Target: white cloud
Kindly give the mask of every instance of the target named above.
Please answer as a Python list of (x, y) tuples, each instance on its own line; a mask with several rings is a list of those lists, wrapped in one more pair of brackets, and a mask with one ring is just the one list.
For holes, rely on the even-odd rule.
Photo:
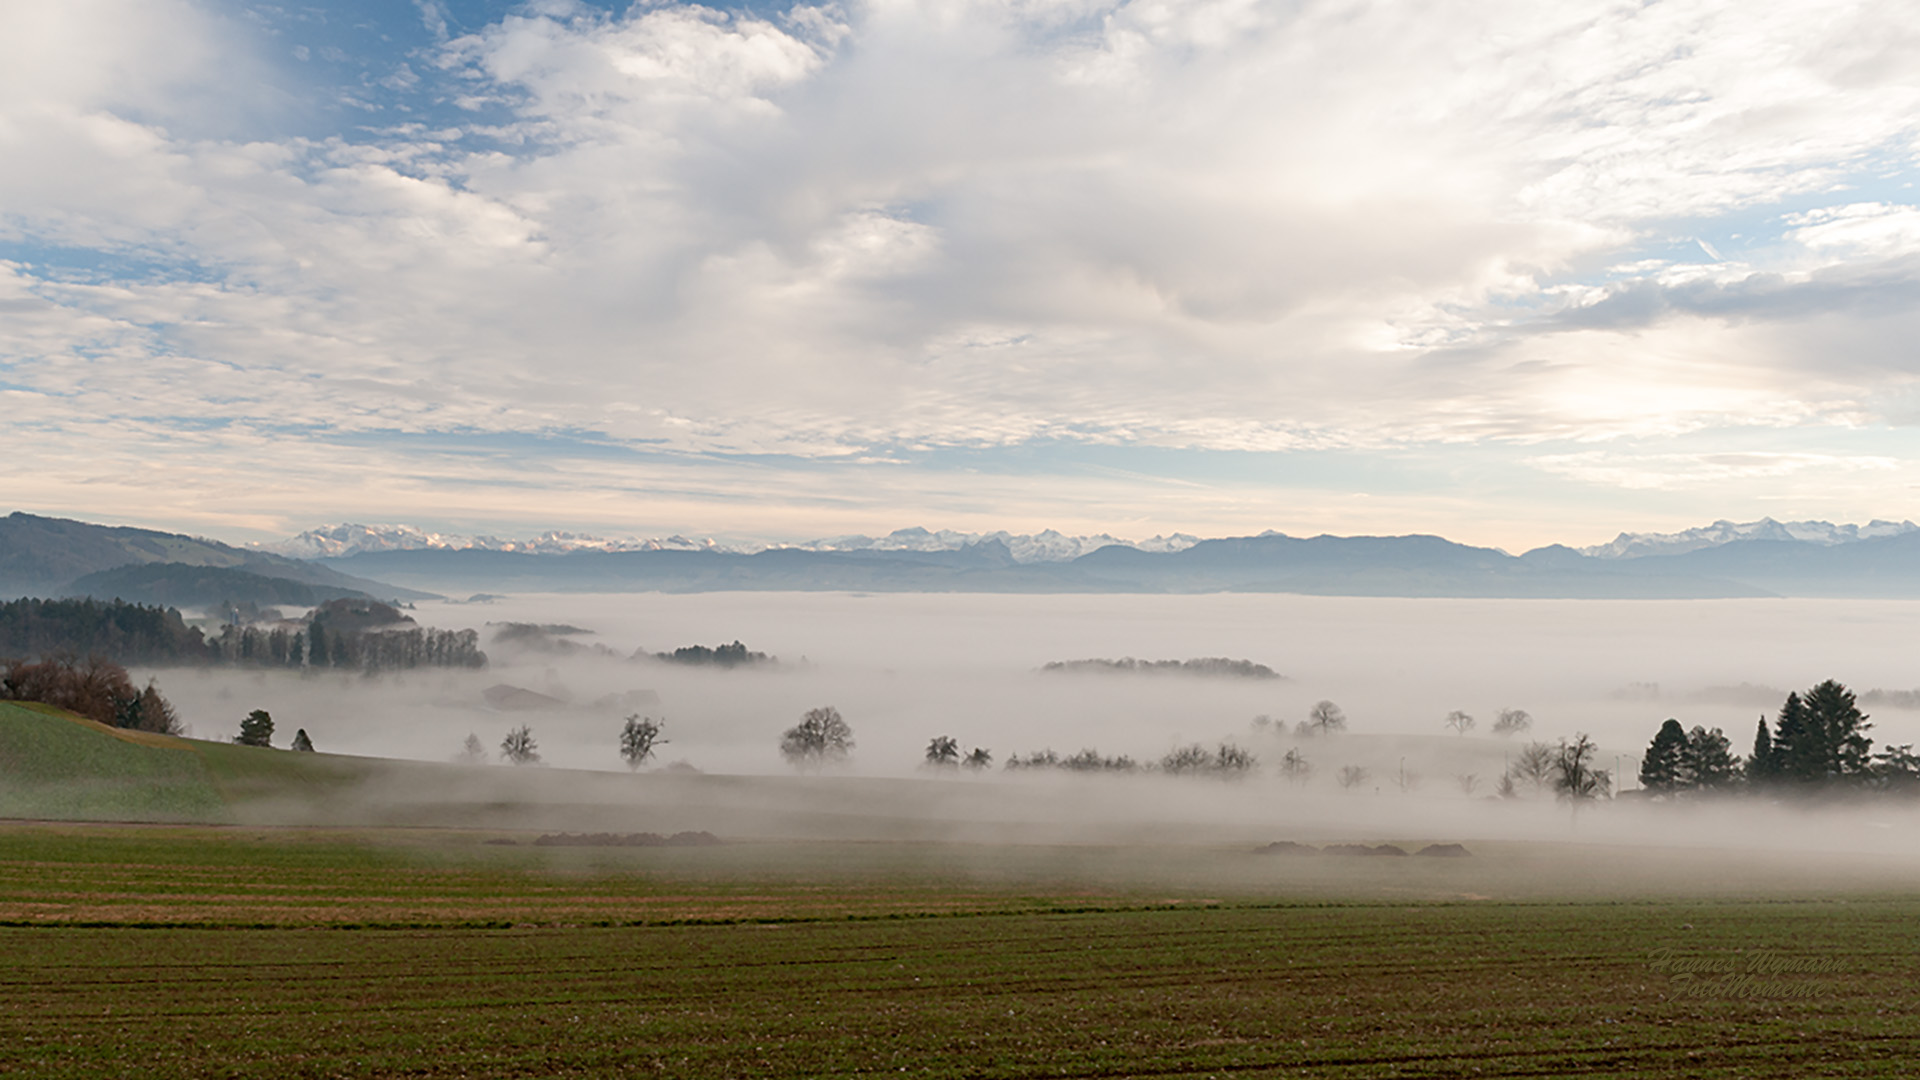
[(1586, 484), (1624, 488), (1698, 491), (1722, 486), (1731, 482), (1787, 478), (1807, 474), (1817, 483), (1846, 482), (1846, 474), (1887, 474), (1900, 470), (1901, 463), (1891, 458), (1875, 456), (1844, 457), (1826, 454), (1737, 451), (1679, 454), (1626, 454), (1602, 451), (1544, 456), (1532, 460), (1538, 467)]
[[(656, 4), (612, 16), (570, 2), (536, 5), (450, 41), (445, 6), (420, 0), (413, 13), (439, 41), (384, 92), (459, 96), (471, 115), (319, 137), (225, 132), (203, 109), (211, 91), (242, 97), (261, 68), (215, 11), (178, 1), (9, 7), (0, 28), (1, 240), (106, 253), (142, 268), (66, 274), (17, 259), (0, 278), (4, 382), (52, 416), (140, 419), (99, 439), (136, 442), (214, 414), (265, 427), (343, 432), (590, 432), (676, 451), (885, 457), (890, 447), (1001, 446), (1052, 440), (1249, 450), (1654, 438), (1711, 428), (1872, 422), (1911, 397), (1900, 319), (1859, 322), (1844, 364), (1822, 345), (1827, 313), (1909, 289), (1920, 228), (1914, 207), (1842, 193), (1785, 217), (1781, 204), (1912, 168), (1920, 124), (1920, 19), (1901, 3), (1495, 3), (906, 0), (796, 8), (782, 18)], [(1739, 255), (1706, 226), (1726, 214), (1770, 220), (1775, 239)], [(1719, 255), (1711, 266), (1647, 257), (1635, 247), (1670, 231)], [(1636, 487), (1635, 471), (1594, 465), (1581, 475)], [(228, 430), (193, 437), (229, 450), (244, 445)]]

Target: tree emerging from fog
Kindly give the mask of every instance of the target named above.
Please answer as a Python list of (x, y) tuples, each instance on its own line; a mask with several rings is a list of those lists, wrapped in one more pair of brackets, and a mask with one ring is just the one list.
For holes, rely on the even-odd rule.
[(522, 725), (509, 731), (501, 745), (502, 757), (515, 766), (537, 764), (541, 759), (535, 740), (528, 725)]
[(851, 729), (834, 707), (825, 706), (808, 710), (798, 724), (784, 732), (780, 744), (780, 752), (790, 764), (798, 768), (816, 768), (845, 761), (855, 747)]
[(1491, 730), (1495, 736), (1508, 737), (1529, 731), (1533, 724), (1533, 719), (1527, 710), (1504, 708), (1499, 710)]
[(1310, 709), (1307, 719), (1301, 722), (1295, 730), (1303, 736), (1324, 735), (1346, 730), (1347, 719), (1341, 707), (1329, 700), (1321, 700)]
[(1443, 719), (1444, 726), (1453, 730), (1459, 735), (1464, 735), (1476, 725), (1476, 718), (1461, 710), (1453, 710)]
[(967, 769), (977, 771), (990, 768), (993, 761), (993, 755), (990, 750), (984, 748), (976, 747), (962, 760), (962, 765)]
[(464, 742), (462, 751), (454, 757), (454, 761), (465, 764), (481, 764), (485, 762), (487, 757), (484, 745), (475, 733), (469, 733)]
[(1599, 748), (1586, 733), (1579, 733), (1571, 743), (1563, 739), (1553, 758), (1552, 784), (1557, 796), (1573, 805), (1576, 811), (1581, 805), (1611, 795), (1611, 777), (1607, 770), (1594, 768), (1592, 763)]
[(1296, 748), (1290, 748), (1282, 758), (1279, 766), (1282, 776), (1290, 783), (1298, 784), (1306, 782), (1312, 771), (1312, 765), (1304, 755)]
[(1509, 769), (1506, 778), (1512, 783), (1503, 785), (1503, 790), (1510, 787), (1515, 793), (1538, 794), (1548, 788), (1554, 774), (1555, 748), (1545, 743), (1536, 741), (1529, 743), (1520, 750)]
[(1653, 796), (1667, 796), (1683, 788), (1686, 782), (1685, 769), (1686, 731), (1677, 719), (1669, 718), (1663, 724), (1642, 756), (1638, 779), (1642, 788)]
[(926, 767), (938, 769), (948, 769), (957, 768), (960, 762), (960, 750), (958, 740), (948, 736), (938, 736), (930, 740), (925, 752), (924, 763)]
[(1350, 790), (1365, 783), (1369, 777), (1369, 771), (1362, 767), (1349, 765), (1341, 767), (1335, 779), (1341, 788)]
[(630, 770), (636, 770), (654, 755), (655, 748), (668, 742), (662, 735), (664, 722), (636, 714), (626, 717), (620, 736), (620, 753)]

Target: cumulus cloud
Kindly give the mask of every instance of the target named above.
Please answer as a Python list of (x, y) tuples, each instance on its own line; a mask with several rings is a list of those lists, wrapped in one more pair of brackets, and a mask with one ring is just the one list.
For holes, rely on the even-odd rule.
[[(896, 452), (1073, 443), (1272, 453), (1659, 437), (1717, 429), (1906, 422), (1919, 213), (1899, 195), (1920, 130), (1920, 20), (1901, 4), (1526, 2), (885, 0), (763, 13), (648, 3), (617, 12), (552, 0), (464, 29), (436, 2), (394, 15), (422, 37), (344, 91), (331, 129), (274, 130), (261, 113), (207, 103), (285, 96), (296, 26), (247, 37), (244, 10), (210, 3), (92, 1), (10, 8), (0, 22), (0, 155), (23, 166), (0, 171), (0, 353), (6, 392), (48, 423), (106, 422), (98, 438), (133, 455), (154, 438), (234, 452), (268, 430), (324, 459), (340, 437), (576, 434), (647, 453), (888, 461)], [(1593, 484), (1644, 487), (1633, 470), (1535, 454), (1536, 467)]]

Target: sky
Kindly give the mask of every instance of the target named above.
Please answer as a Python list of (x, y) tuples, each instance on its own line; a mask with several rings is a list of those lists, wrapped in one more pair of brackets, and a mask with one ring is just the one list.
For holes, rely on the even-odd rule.
[(258, 541), (341, 520), (515, 536), (548, 530), (796, 540), (904, 527), (1201, 535), (1425, 532), (1514, 550), (1730, 520), (1920, 518), (1920, 10), (1908, 3), (1297, 0), (879, 0), (848, 4), (161, 0), (0, 1), (0, 507)]

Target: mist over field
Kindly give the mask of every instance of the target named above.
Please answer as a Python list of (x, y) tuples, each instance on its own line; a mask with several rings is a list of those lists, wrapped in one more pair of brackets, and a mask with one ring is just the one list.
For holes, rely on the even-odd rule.
[[(1523, 744), (1589, 733), (1601, 746), (1598, 762), (1633, 787), (1639, 756), (1663, 718), (1725, 729), (1739, 753), (1749, 749), (1757, 717), (1776, 713), (1784, 693), (1833, 677), (1860, 691), (1920, 684), (1908, 647), (1920, 610), (1901, 602), (1766, 600), (1659, 602), (1355, 599), (1272, 595), (1116, 596), (724, 594), (524, 595), (485, 603), (422, 603), (413, 615), (426, 626), (479, 628), (492, 662), (484, 671), (415, 670), (375, 677), (181, 668), (152, 672), (199, 737), (226, 738), (251, 708), (271, 710), (279, 746), (303, 727), (323, 752), (446, 762), (475, 733), (495, 763), (507, 730), (529, 724), (545, 766), (615, 772), (589, 794), (575, 774), (553, 774), (553, 798), (651, 805), (656, 814), (696, 792), (660, 768), (681, 761), (709, 774), (794, 776), (777, 750), (781, 733), (813, 706), (834, 705), (852, 726), (857, 748), (836, 775), (871, 778), (856, 796), (794, 780), (784, 789), (816, 813), (885, 832), (884, 819), (968, 821), (1002, 839), (1048, 826), (1178, 832), (1185, 822), (1242, 829), (1250, 839), (1286, 822), (1295, 835), (1560, 835), (1569, 825), (1544, 794), (1531, 814), (1485, 800)], [(1147, 763), (1180, 746), (1225, 742), (1251, 750), (1261, 765), (1246, 779), (1008, 773), (1008, 755), (1089, 750)], [(1753, 833), (1754, 810), (1621, 806), (1586, 814), (1586, 839), (1656, 835), (1683, 818), (1701, 839)], [(1224, 656), (1270, 666), (1284, 678), (1039, 671), (1048, 661), (1132, 657), (1150, 660)], [(1831, 823), (1788, 812), (1763, 831), (1771, 842), (1879, 849), (1892, 842), (1891, 808), (1836, 834)], [(994, 753), (993, 769), (958, 773), (941, 793), (881, 781), (920, 776), (924, 749), (939, 734)], [(635, 653), (738, 641), (779, 658), (778, 666), (725, 669), (629, 659)], [(648, 766), (651, 789), (627, 779), (616, 741), (623, 716), (664, 718), (667, 742)], [(709, 784), (700, 813), (672, 813), (674, 828), (764, 827), (794, 804), (738, 793), (763, 816), (721, 810)], [(550, 652), (493, 640), (505, 622), (570, 625), (592, 632), (552, 636), (576, 647)], [(1876, 746), (1920, 740), (1920, 713), (1869, 704)], [(1323, 698), (1345, 709), (1347, 733), (1306, 739), (1292, 729)], [(462, 779), (462, 800), (486, 801), (474, 786), (510, 781), (523, 792), (548, 782), (498, 764)], [(498, 685), (530, 690), (557, 703), (521, 710), (489, 707), (483, 692)], [(1535, 719), (1530, 733), (1502, 739), (1489, 731), (1500, 708), (1526, 709)], [(1303, 783), (1281, 777), (1280, 757), (1296, 746), (1313, 768)], [(1478, 726), (1463, 737), (1442, 726), (1452, 709), (1473, 714)], [(1366, 769), (1366, 780), (1344, 788), (1335, 778), (1344, 766)]]

